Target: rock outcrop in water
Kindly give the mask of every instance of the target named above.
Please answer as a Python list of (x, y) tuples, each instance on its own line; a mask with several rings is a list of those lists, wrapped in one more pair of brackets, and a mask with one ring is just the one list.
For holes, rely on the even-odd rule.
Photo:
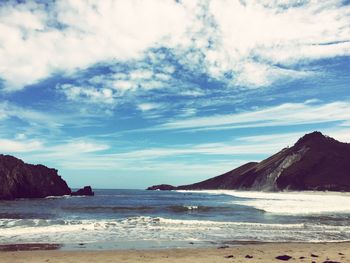
[(166, 184), (163, 184), (159, 185), (155, 185), (147, 188), (147, 190), (176, 190), (176, 187), (171, 185)]
[(91, 186), (87, 186), (83, 187), (83, 188), (71, 193), (72, 196), (94, 196), (94, 192), (92, 190)]
[[(49, 196), (57, 196), (70, 195), (71, 191), (66, 182), (58, 175), (57, 170), (41, 165), (26, 164), (21, 160), (12, 156), (0, 154), (0, 200), (9, 200), (19, 198), (41, 198)], [(75, 195), (77, 192), (80, 195), (93, 195), (91, 187), (84, 187), (85, 188), (78, 191), (71, 194)]]
[(250, 162), (224, 174), (198, 183), (176, 187), (176, 189), (183, 190), (206, 189), (233, 189), (262, 191), (301, 190), (309, 190), (350, 191), (350, 144), (340, 142), (319, 132), (314, 132), (301, 137), (294, 146), (284, 149), (272, 156), (260, 162)]

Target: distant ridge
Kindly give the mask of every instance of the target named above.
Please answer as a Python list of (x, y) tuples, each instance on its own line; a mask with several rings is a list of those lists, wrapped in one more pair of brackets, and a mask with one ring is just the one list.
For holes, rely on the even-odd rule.
[[(340, 142), (317, 131), (305, 135), (296, 142), (294, 146), (286, 148), (266, 159), (260, 162), (251, 162), (243, 165), (231, 171), (204, 181), (188, 185), (174, 187), (174, 189), (181, 190), (218, 189), (232, 189), (261, 191), (302, 190), (309, 190), (350, 191), (350, 144)], [(162, 190), (167, 190), (153, 185), (151, 190), (159, 189)]]

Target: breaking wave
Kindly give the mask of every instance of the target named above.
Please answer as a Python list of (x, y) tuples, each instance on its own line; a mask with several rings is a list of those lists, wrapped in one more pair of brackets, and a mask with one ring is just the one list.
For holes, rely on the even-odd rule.
[(350, 213), (350, 193), (322, 192), (279, 192), (275, 193), (265, 192), (241, 191), (229, 190), (204, 190), (202, 191), (189, 191), (192, 192), (198, 192), (218, 195), (222, 195), (222, 194), (231, 196), (236, 198), (231, 203), (250, 207), (270, 213), (286, 215), (300, 215), (315, 214), (317, 215), (331, 213)]
[(217, 242), (228, 241), (252, 241), (275, 242), (314, 242), (337, 241), (350, 241), (350, 226), (313, 225), (305, 223), (295, 224), (270, 224), (238, 222), (225, 222), (194, 220), (186, 220), (170, 219), (159, 217), (138, 216), (124, 219), (114, 220), (59, 220), (37, 219), (4, 219), (0, 220), (0, 243), (4, 244), (23, 243), (39, 243), (45, 240), (45, 242), (64, 243), (77, 243), (82, 242), (86, 243), (101, 242), (134, 241), (146, 240), (155, 241), (187, 241), (192, 240)]
[(61, 208), (64, 210), (78, 212), (89, 212), (96, 213), (101, 212), (99, 213), (112, 212), (121, 213), (126, 212), (124, 213), (133, 212), (154, 212), (161, 211), (177, 213), (200, 212), (205, 212), (222, 211), (226, 210), (227, 211), (231, 209), (230, 207), (201, 206), (193, 205), (173, 205), (169, 206), (68, 206)]

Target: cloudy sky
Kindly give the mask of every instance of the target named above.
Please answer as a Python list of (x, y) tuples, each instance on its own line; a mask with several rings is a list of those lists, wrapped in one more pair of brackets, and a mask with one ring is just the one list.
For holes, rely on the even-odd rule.
[(293, 143), (303, 134), (317, 130), (343, 141), (350, 141), (350, 1), (256, 0), (221, 0), (205, 1), (144, 0), (96, 1), (62, 0), (43, 3), (32, 1), (0, 1), (0, 152), (13, 155), (32, 163), (41, 163), (57, 169), (73, 188), (89, 184), (97, 188), (140, 188), (159, 183), (184, 184), (208, 178), (232, 169), (248, 161), (260, 160)]

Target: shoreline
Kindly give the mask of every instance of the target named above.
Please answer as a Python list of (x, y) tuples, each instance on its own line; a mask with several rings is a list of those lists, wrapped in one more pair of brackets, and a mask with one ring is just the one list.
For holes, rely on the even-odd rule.
[(350, 262), (350, 242), (333, 242), (329, 243), (272, 243), (254, 244), (223, 246), (211, 248), (188, 248), (168, 249), (134, 250), (80, 250), (70, 251), (57, 249), (55, 250), (38, 250), (16, 251), (0, 251), (0, 263), (33, 262), (95, 262), (153, 262), (157, 263), (174, 262), (201, 262), (205, 263), (214, 262), (284, 262), (275, 258), (279, 256), (287, 256), (292, 257), (287, 261), (294, 262), (310, 262), (314, 261), (315, 263), (331, 261), (332, 262)]
[[(0, 253), (7, 252), (36, 251), (50, 251), (73, 252), (93, 252), (116, 251), (153, 251), (176, 250), (185, 250), (208, 249), (219, 249), (234, 248), (248, 246), (263, 246), (286, 245), (316, 245), (314, 246), (332, 244), (348, 244), (350, 248), (350, 240), (346, 241), (338, 241), (311, 242), (298, 242), (300, 241), (292, 242), (288, 241), (284, 242), (274, 242), (252, 241), (226, 241), (221, 243), (207, 242), (186, 242), (186, 245), (172, 246), (165, 246), (164, 244), (157, 246), (142, 246), (141, 243), (145, 243), (147, 241), (135, 242), (130, 242), (138, 246), (130, 246), (125, 245), (125, 242), (118, 242), (119, 244), (123, 243), (123, 246), (113, 246), (114, 242), (80, 243), (78, 244), (74, 243), (70, 244), (56, 243), (26, 243), (4, 244), (0, 244)], [(110, 244), (107, 247), (106, 244)]]

